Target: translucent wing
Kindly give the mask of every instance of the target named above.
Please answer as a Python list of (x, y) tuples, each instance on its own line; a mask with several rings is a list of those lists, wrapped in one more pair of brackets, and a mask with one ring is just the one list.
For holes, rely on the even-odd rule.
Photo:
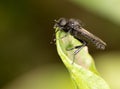
[(106, 43), (96, 36), (89, 32), (83, 28), (82, 27), (80, 28), (74, 29), (79, 32), (80, 35), (86, 38), (92, 42), (92, 43), (96, 45), (97, 48), (101, 49), (105, 49)]

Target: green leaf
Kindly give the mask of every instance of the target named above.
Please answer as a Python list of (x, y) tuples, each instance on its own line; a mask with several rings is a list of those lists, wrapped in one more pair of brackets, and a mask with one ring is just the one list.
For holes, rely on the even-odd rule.
[[(82, 48), (82, 49), (78, 54), (74, 56), (73, 53), (76, 50), (72, 50), (68, 51), (65, 49), (73, 48), (71, 47), (77, 46), (82, 44), (72, 36), (70, 34), (65, 37), (64, 37), (66, 33), (62, 31), (58, 31), (56, 34), (56, 44), (58, 53), (61, 58), (63, 62), (67, 68), (75, 85), (76, 89), (110, 89), (106, 82), (99, 76), (99, 74), (96, 69), (95, 66), (93, 59), (88, 52), (88, 48), (86, 47)], [(76, 61), (72, 64), (74, 58), (76, 59), (74, 60)], [(60, 28), (56, 28), (57, 31)]]

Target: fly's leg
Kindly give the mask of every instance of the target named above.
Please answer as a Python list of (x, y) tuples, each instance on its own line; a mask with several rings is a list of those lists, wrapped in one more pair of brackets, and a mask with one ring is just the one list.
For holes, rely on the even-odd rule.
[(50, 44), (53, 44), (55, 41), (56, 43), (55, 34), (56, 33), (61, 30), (58, 29), (56, 30), (55, 31), (55, 32), (52, 36), (52, 41), (51, 39)]
[[(71, 33), (72, 29), (70, 29), (66, 34), (58, 39), (54, 39), (54, 41), (65, 38), (66, 37)], [(59, 29), (59, 31), (60, 31), (60, 30)], [(58, 32), (58, 31), (57, 30), (57, 32)]]
[(68, 51), (76, 49), (73, 54), (73, 58), (72, 65), (75, 61), (75, 55), (80, 52), (81, 49), (87, 45), (87, 42), (83, 40), (79, 39), (78, 40), (84, 44), (77, 46), (76, 46), (72, 48), (66, 50)]
[(52, 35), (52, 41), (51, 39), (50, 44), (52, 44), (56, 41), (55, 36), (55, 34)]
[[(53, 42), (56, 42), (56, 40), (62, 39), (66, 37), (71, 33), (72, 29), (70, 29), (64, 36), (58, 39), (55, 38), (55, 34), (54, 33), (52, 39), (53, 37), (53, 41), (50, 42), (51, 45)], [(58, 29), (54, 32), (56, 33), (61, 30)]]
[(83, 44), (79, 46), (76, 46), (75, 49), (77, 49), (74, 53), (75, 56), (81, 49), (87, 45), (87, 42), (83, 40), (81, 41)]
[(70, 29), (64, 36), (59, 39), (62, 39), (66, 37), (71, 33), (72, 29)]

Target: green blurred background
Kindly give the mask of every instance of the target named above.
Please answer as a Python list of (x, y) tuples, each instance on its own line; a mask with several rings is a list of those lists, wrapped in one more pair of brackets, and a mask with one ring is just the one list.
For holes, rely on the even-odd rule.
[(53, 43), (51, 46), (50, 42), (54, 33), (53, 24), (54, 26), (54, 20), (62, 17), (71, 18), (75, 18), (79, 19), (83, 22), (84, 28), (89, 29), (89, 31), (95, 34), (102, 39), (107, 43), (107, 47), (105, 51), (96, 50), (91, 44), (89, 47), (89, 51), (94, 58), (99, 72), (100, 71), (102, 77), (108, 82), (112, 89), (120, 89), (120, 76), (119, 78), (120, 72), (120, 16), (120, 0), (63, 0), (8, 0), (0, 0), (0, 57), (0, 88), (3, 89), (74, 89), (70, 79), (67, 71), (61, 61), (57, 53), (56, 47)]

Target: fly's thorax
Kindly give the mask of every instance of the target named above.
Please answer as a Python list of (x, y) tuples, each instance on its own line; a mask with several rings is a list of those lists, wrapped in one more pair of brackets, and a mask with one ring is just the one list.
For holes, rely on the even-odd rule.
[(68, 24), (67, 22), (67, 26), (68, 26), (74, 30), (75, 29), (79, 27), (81, 27), (81, 25), (78, 20), (73, 19), (69, 19)]

